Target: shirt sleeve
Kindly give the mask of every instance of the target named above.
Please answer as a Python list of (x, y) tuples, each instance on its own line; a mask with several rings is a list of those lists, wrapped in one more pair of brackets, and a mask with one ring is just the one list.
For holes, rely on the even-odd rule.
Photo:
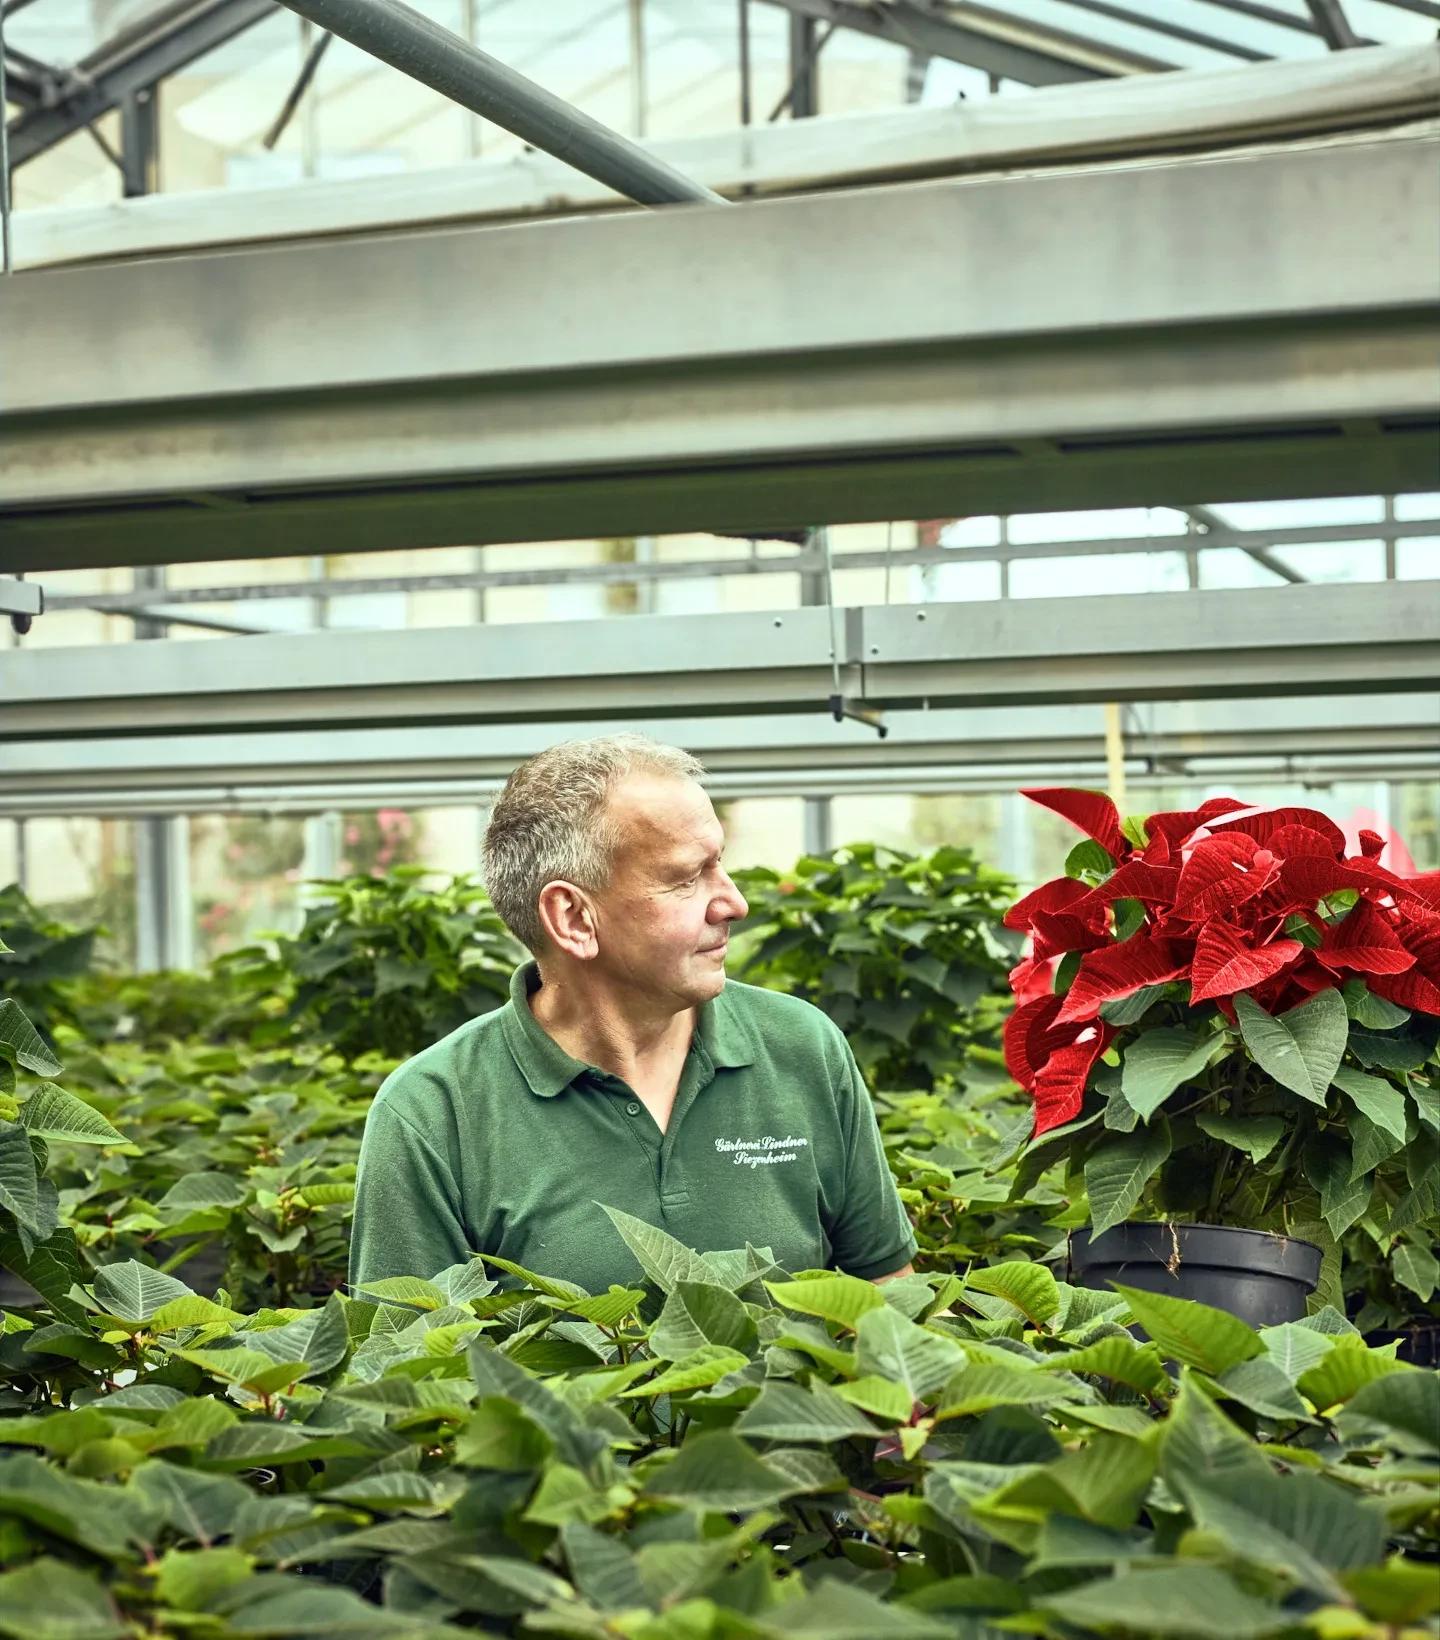
[(460, 1212), (459, 1195), (451, 1168), (424, 1134), (389, 1106), (381, 1092), (368, 1113), (361, 1144), (349, 1260), (349, 1283), (352, 1291), (366, 1282), (408, 1274), (425, 1279), (469, 1257), (468, 1239)]
[(889, 1275), (911, 1261), (918, 1245), (886, 1159), (873, 1105), (850, 1048), (837, 1031), (839, 1053), (844, 1057), (837, 1094), (848, 1139), (843, 1205), (827, 1229), (837, 1267), (866, 1281)]

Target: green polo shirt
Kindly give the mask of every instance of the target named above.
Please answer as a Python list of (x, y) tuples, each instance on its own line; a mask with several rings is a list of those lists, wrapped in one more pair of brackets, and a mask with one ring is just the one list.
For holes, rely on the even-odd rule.
[(593, 1293), (641, 1279), (640, 1269), (600, 1205), (615, 1207), (659, 1227), (699, 1252), (764, 1245), (786, 1269), (838, 1267), (865, 1279), (886, 1275), (908, 1262), (917, 1246), (887, 1166), (870, 1100), (845, 1039), (823, 1012), (793, 997), (729, 981), (718, 998), (702, 1007), (665, 1134), (622, 1079), (570, 1057), (535, 1021), (526, 997), (540, 982), (533, 962), (516, 970), (508, 1004), (468, 1023), (400, 1067), (383, 1084), (367, 1117), (360, 1157), (349, 1273), (352, 1286), (400, 1274), (426, 1277), (479, 1251), (497, 1254), (537, 1272), (577, 1282)]

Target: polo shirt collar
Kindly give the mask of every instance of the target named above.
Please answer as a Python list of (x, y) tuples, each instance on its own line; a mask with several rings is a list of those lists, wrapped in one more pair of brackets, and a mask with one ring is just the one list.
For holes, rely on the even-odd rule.
[(517, 1065), (536, 1095), (546, 1098), (554, 1097), (589, 1068), (569, 1055), (536, 1021), (530, 1009), (528, 996), (540, 986), (538, 964), (532, 960), (517, 967), (510, 981), (510, 1002), (501, 1019), (508, 1046)]
[[(511, 978), (509, 1006), (502, 1011), (502, 1026), (512, 1057), (535, 1095), (551, 1099), (592, 1067), (566, 1053), (534, 1018), (527, 998), (540, 986), (538, 964), (532, 960), (517, 967)], [(699, 1008), (697, 1036), (715, 1068), (739, 1068), (755, 1062), (755, 1047), (748, 1029), (727, 1003), (726, 991)]]

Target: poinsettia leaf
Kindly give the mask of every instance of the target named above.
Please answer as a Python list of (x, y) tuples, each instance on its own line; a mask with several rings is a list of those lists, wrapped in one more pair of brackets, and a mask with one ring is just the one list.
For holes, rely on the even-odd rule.
[(872, 1283), (839, 1273), (781, 1283), (766, 1282), (765, 1286), (773, 1299), (784, 1308), (830, 1321), (854, 1331), (866, 1313), (885, 1308), (885, 1301), (879, 1289)]
[(0, 998), (0, 1043), (11, 1049), (15, 1061), (23, 1068), (43, 1077), (52, 1077), (61, 1073), (63, 1067), (46, 1046), (14, 998)]
[(1170, 1128), (1162, 1117), (1157, 1123), (1105, 1141), (1092, 1150), (1083, 1167), (1091, 1218), (1092, 1234), (1097, 1237), (1114, 1226), (1125, 1221), (1138, 1203), (1147, 1184), (1169, 1157), (1171, 1146)]
[[(815, 1382), (809, 1389), (781, 1380), (768, 1380), (758, 1400), (743, 1412), (735, 1427), (737, 1431), (748, 1436), (775, 1440), (828, 1443), (852, 1436), (876, 1436), (880, 1433), (859, 1408), (824, 1385)], [(903, 1416), (909, 1418), (912, 1403), (907, 1394)]]
[(1339, 1067), (1348, 1040), (1349, 1020), (1340, 991), (1327, 988), (1281, 1016), (1272, 1016), (1245, 994), (1235, 997), (1235, 1010), (1244, 1041), (1253, 1058), (1275, 1081), (1313, 1103), (1324, 1107), (1328, 1090)]
[(1240, 1362), (1261, 1354), (1265, 1346), (1252, 1328), (1234, 1316), (1194, 1300), (1178, 1298), (1114, 1283), (1115, 1290), (1124, 1297), (1136, 1322), (1145, 1328), (1164, 1356), (1217, 1377)]
[(1033, 1325), (1039, 1326), (1052, 1319), (1060, 1309), (1060, 1296), (1055, 1276), (1046, 1266), (1026, 1261), (1006, 1261), (989, 1267), (973, 1269), (965, 1276), (965, 1291), (976, 1291), (1005, 1299)]
[(1291, 1617), (1277, 1606), (1244, 1591), (1234, 1579), (1217, 1567), (1181, 1564), (1145, 1571), (1133, 1569), (1059, 1593), (1045, 1594), (1035, 1603), (1066, 1623), (1086, 1632), (1118, 1630), (1167, 1640), (1172, 1636), (1186, 1640), (1256, 1640), (1291, 1628)]
[(1351, 1178), (1357, 1179), (1374, 1171), (1377, 1166), (1402, 1148), (1403, 1141), (1397, 1140), (1393, 1134), (1375, 1123), (1358, 1110), (1349, 1118), (1348, 1127), (1352, 1147)]
[(39, 1219), (40, 1206), (36, 1162), (27, 1130), (17, 1122), (0, 1121), (0, 1209), (9, 1209), (24, 1240), (28, 1237), (27, 1252), (33, 1249), (33, 1242), (44, 1240)]
[(1406, 1023), (1410, 1017), (1409, 1011), (1377, 995), (1359, 977), (1352, 977), (1344, 982), (1343, 994), (1350, 1016), (1358, 1026), (1373, 1031), (1384, 1031), (1396, 1028)]
[(889, 1379), (904, 1386), (917, 1401), (923, 1401), (938, 1391), (965, 1358), (956, 1341), (918, 1325), (887, 1306), (863, 1315), (858, 1323), (856, 1358), (859, 1373)]
[(1341, 1065), (1332, 1075), (1332, 1084), (1346, 1093), (1358, 1109), (1375, 1124), (1389, 1133), (1401, 1144), (1406, 1136), (1406, 1104), (1404, 1091), (1390, 1082)]
[(794, 1490), (789, 1478), (768, 1467), (740, 1437), (727, 1429), (696, 1435), (686, 1441), (678, 1456), (645, 1483), (648, 1492), (703, 1511), (726, 1512), (761, 1509)]
[(1284, 1134), (1285, 1126), (1283, 1119), (1275, 1116), (1241, 1117), (1199, 1111), (1194, 1118), (1201, 1130), (1210, 1136), (1247, 1153), (1253, 1162), (1258, 1163), (1273, 1150)]
[(704, 1283), (713, 1279), (713, 1274), (700, 1255), (656, 1227), (623, 1211), (600, 1204), (647, 1277), (668, 1294), (680, 1281)]
[(1213, 1056), (1227, 1042), (1224, 1033), (1208, 1033), (1201, 1035), (1174, 1026), (1145, 1031), (1123, 1049), (1122, 1088), (1126, 1102), (1145, 1122), (1184, 1083), (1198, 1077)]
[(44, 1082), (30, 1096), (21, 1108), (18, 1120), (34, 1137), (80, 1144), (125, 1144), (125, 1136), (117, 1130), (97, 1111), (87, 1103), (50, 1082)]

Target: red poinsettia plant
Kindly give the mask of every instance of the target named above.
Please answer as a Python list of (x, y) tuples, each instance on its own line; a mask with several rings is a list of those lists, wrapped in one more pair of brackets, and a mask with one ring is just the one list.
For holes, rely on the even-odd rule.
[(1432, 1259), (1440, 1181), (1435, 1134), (1440, 1124), (1435, 1042), (1440, 1035), (1440, 872), (1404, 877), (1382, 865), (1383, 838), (1362, 830), (1355, 855), (1332, 819), (1309, 808), (1256, 809), (1233, 797), (1214, 797), (1194, 809), (1122, 819), (1108, 797), (1095, 792), (1043, 788), (1024, 795), (1070, 820), (1086, 835), (1067, 859), (1066, 872), (1017, 902), (1004, 922), (1029, 936), (1027, 954), (1010, 975), (1018, 1003), (1005, 1031), (1006, 1064), (1035, 1106), (1031, 1169), (1068, 1156), (1077, 1197), (1082, 1180), (1095, 1233), (1128, 1217), (1143, 1200), (1146, 1214), (1281, 1229), (1327, 1242), (1364, 1218), (1388, 1251), (1402, 1238)]

